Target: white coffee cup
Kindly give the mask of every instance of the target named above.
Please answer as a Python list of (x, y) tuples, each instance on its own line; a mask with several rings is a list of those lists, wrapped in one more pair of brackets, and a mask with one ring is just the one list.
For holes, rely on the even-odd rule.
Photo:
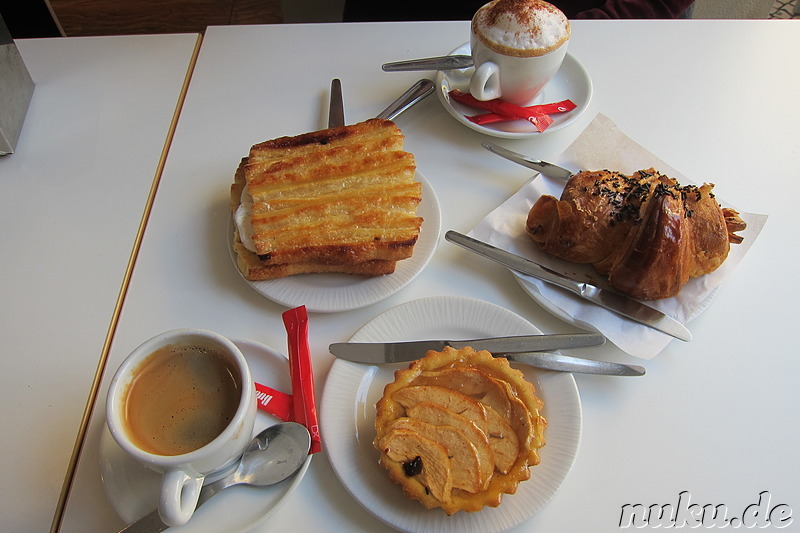
[(470, 44), (475, 70), (470, 81), (470, 93), (479, 100), (490, 100), (498, 98), (519, 105), (529, 105), (558, 71), (566, 54), (570, 33), (570, 25), (565, 15), (556, 7), (541, 0), (529, 0), (525, 3), (505, 0), (493, 0), (478, 10), (472, 19)]
[[(145, 466), (163, 474), (158, 514), (167, 526), (177, 526), (186, 523), (194, 512), (205, 477), (232, 467), (244, 451), (252, 437), (257, 408), (255, 389), (247, 363), (241, 351), (228, 339), (209, 330), (179, 329), (163, 333), (141, 344), (124, 361), (111, 381), (106, 403), (108, 428), (120, 447)], [(179, 424), (173, 427), (167, 419), (174, 415)], [(188, 391), (193, 386), (198, 390)]]

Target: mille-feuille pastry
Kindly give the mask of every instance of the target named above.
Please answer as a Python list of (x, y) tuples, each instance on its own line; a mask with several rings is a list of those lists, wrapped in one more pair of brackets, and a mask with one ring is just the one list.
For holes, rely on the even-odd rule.
[(390, 479), (401, 487), (405, 496), (419, 501), (426, 509), (441, 508), (449, 515), (462, 511), (472, 512), (500, 505), (503, 494), (515, 492), (520, 482), (530, 478), (530, 467), (540, 463), (538, 451), (544, 444), (545, 419), (541, 414), (542, 402), (536, 395), (533, 385), (526, 381), (522, 373), (511, 367), (506, 359), (493, 357), (489, 352), (465, 348), (458, 350), (448, 347), (441, 352), (430, 351), (422, 358), (395, 372), (395, 380), (385, 386), (383, 397), (377, 402), (374, 445), (380, 452), (380, 464), (388, 471)]
[(236, 222), (234, 244), (238, 266), (247, 280), (263, 280), (304, 273), (335, 272), (372, 276), (393, 273), (397, 261), (411, 257), (423, 220), (415, 214), (421, 199), (421, 184), (415, 180), (416, 165), (413, 155), (403, 150), (404, 135), (390, 120), (373, 119), (357, 124), (275, 139), (254, 145), (238, 167), (231, 190), (231, 208)]
[(592, 264), (596, 271), (607, 277), (611, 286), (633, 297), (650, 300), (675, 296), (689, 279), (713, 272), (727, 259), (731, 243), (740, 243), (743, 239), (734, 233), (747, 227), (734, 209), (720, 207), (712, 192), (713, 184), (681, 186), (677, 181), (652, 169), (638, 171), (630, 176), (606, 170), (579, 172), (569, 179), (559, 201), (548, 194), (539, 198), (528, 213), (526, 231), (542, 250), (567, 261)]

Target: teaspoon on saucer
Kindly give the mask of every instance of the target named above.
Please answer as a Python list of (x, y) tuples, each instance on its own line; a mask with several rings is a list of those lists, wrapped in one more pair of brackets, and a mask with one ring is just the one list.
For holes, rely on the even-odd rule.
[(447, 70), (468, 68), (475, 64), (471, 55), (451, 55), (449, 56), (444, 56), (401, 61), (386, 63), (382, 65), (382, 70), (386, 72), (415, 71), (432, 70)]
[[(254, 437), (243, 454), (235, 470), (220, 479), (203, 486), (197, 504), (198, 508), (221, 490), (236, 485), (269, 486), (283, 481), (295, 473), (307, 460), (311, 439), (308, 431), (302, 424), (287, 422), (270, 426)], [(120, 531), (120, 533), (148, 533), (165, 531), (168, 527), (161, 520), (157, 509)]]

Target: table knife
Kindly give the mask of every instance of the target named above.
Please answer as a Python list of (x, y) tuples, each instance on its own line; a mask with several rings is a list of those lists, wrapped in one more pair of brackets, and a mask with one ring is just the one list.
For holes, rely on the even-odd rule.
[(574, 174), (569, 170), (549, 162), (535, 159), (529, 157), (489, 142), (482, 142), (481, 145), (486, 149), (511, 161), (521, 165), (535, 170), (547, 176), (559, 179), (567, 180)]
[(431, 70), (442, 70), (461, 69), (470, 67), (474, 65), (474, 61), (471, 55), (452, 55), (450, 56), (445, 56), (408, 60), (386, 63), (382, 65), (382, 70), (386, 72), (412, 71)]
[(584, 359), (555, 353), (539, 352), (507, 354), (502, 356), (513, 362), (524, 364), (544, 369), (557, 371), (601, 375), (626, 376), (641, 376), (645, 374), (645, 369), (638, 365), (630, 365), (619, 363)]
[(426, 340), (380, 343), (334, 343), (329, 346), (330, 352), (337, 357), (356, 362), (378, 364), (413, 361), (422, 357), (429, 350), (441, 350), (448, 346), (457, 349), (469, 346), (477, 350), (486, 350), (496, 355), (568, 348), (584, 347), (602, 345), (606, 339), (601, 333), (578, 333), (576, 334), (528, 335), (464, 340)]
[(626, 296), (607, 289), (602, 289), (587, 283), (574, 280), (527, 259), (451, 230), (445, 234), (445, 239), (501, 264), (511, 269), (534, 277), (567, 290), (586, 300), (639, 323), (684, 341), (690, 341), (692, 336), (689, 330), (682, 324), (659, 311)]
[[(468, 346), (479, 349), (500, 347), (507, 340), (499, 339), (482, 339), (459, 341), (416, 341), (389, 343), (338, 343), (330, 345), (330, 351), (336, 356), (343, 359), (361, 363), (380, 364), (411, 361), (419, 358), (429, 349), (440, 350), (445, 346), (459, 347)], [(518, 352), (492, 353), (496, 357), (503, 357), (513, 362), (547, 370), (602, 375), (625, 376), (640, 376), (645, 374), (645, 369), (641, 366), (585, 359), (554, 353), (534, 351)], [(593, 341), (604, 341), (604, 336), (593, 334), (575, 335), (541, 335), (518, 337), (520, 347), (525, 341), (529, 344), (539, 342), (538, 346), (550, 346), (571, 347), (584, 346)], [(509, 342), (515, 342), (513, 337), (509, 337)]]

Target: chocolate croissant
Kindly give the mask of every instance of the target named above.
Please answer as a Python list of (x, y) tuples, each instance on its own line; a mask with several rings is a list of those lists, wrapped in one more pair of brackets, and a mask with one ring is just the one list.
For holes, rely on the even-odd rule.
[(542, 250), (567, 261), (592, 264), (596, 271), (607, 277), (611, 286), (633, 297), (647, 300), (674, 297), (689, 279), (713, 272), (727, 257), (731, 243), (740, 243), (742, 238), (734, 234), (747, 226), (735, 210), (721, 207), (714, 197), (712, 184), (682, 186), (675, 180), (652, 169), (638, 171), (630, 176), (606, 170), (581, 172), (570, 178), (559, 200), (551, 196), (541, 196), (527, 216), (526, 231)]

